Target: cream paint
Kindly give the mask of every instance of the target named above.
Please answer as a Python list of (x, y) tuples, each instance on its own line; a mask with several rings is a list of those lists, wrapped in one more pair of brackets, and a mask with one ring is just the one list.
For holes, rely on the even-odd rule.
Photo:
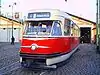
[(31, 40), (35, 40), (33, 41), (40, 40), (45, 40), (54, 39), (58, 39), (56, 38), (24, 38), (22, 39)]
[[(33, 38), (28, 37), (30, 38), (24, 38), (22, 39), (31, 40), (44, 40), (53, 39), (64, 38), (73, 37), (77, 37), (78, 38), (80, 36), (42, 36), (44, 37), (40, 36), (34, 38), (34, 35)], [(48, 39), (48, 37), (49, 37), (49, 38)]]
[(71, 50), (73, 51), (69, 53), (61, 56), (52, 58), (46, 59), (46, 64), (49, 65), (50, 65), (61, 62), (67, 59), (76, 51), (79, 46), (79, 45), (73, 50)]

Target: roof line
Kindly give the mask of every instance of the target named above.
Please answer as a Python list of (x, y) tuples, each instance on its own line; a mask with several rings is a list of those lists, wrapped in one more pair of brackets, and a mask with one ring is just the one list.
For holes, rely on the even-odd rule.
[(95, 24), (97, 23), (90, 20), (77, 16), (66, 12), (68, 15), (76, 17), (83, 20), (87, 21), (91, 23)]
[[(11, 20), (13, 20), (9, 18), (2, 15), (0, 15), (0, 17), (7, 18), (5, 19)], [(21, 22), (14, 20), (13, 21), (21, 24)]]

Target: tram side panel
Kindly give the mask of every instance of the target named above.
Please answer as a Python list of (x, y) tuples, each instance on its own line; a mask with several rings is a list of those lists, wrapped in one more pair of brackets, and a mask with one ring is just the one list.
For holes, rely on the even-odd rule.
[[(39, 39), (35, 38), (25, 39), (22, 40), (22, 46), (27, 46), (25, 47), (21, 47), (21, 53), (25, 53), (38, 54), (49, 54), (62, 53), (66, 53), (71, 52), (71, 37), (64, 38), (62, 37), (60, 38), (43, 38)], [(35, 50), (32, 50), (31, 47), (27, 47), (30, 46), (33, 44), (33, 43), (39, 45), (37, 46), (41, 46), (39, 47)], [(42, 46), (44, 47), (41, 47)]]

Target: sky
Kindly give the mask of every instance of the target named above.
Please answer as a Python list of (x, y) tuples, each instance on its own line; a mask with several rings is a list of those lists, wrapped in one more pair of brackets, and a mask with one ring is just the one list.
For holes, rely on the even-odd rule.
[(89, 20), (96, 22), (96, 0), (67, 0), (67, 2), (64, 1), (66, 0), (1, 0), (2, 11), (5, 12), (9, 12), (9, 13), (11, 12), (11, 8), (8, 6), (11, 5), (15, 2), (18, 4), (15, 6), (14, 7), (14, 12), (23, 12), (21, 13), (25, 16), (26, 14), (25, 13), (30, 10), (35, 9), (59, 9), (72, 14), (78, 16), (82, 17)]

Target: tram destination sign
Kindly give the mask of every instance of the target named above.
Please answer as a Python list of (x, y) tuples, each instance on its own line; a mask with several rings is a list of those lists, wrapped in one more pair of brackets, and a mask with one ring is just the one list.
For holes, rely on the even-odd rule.
[(36, 12), (34, 13), (28, 13), (28, 17), (29, 19), (36, 18), (50, 18), (50, 12)]

